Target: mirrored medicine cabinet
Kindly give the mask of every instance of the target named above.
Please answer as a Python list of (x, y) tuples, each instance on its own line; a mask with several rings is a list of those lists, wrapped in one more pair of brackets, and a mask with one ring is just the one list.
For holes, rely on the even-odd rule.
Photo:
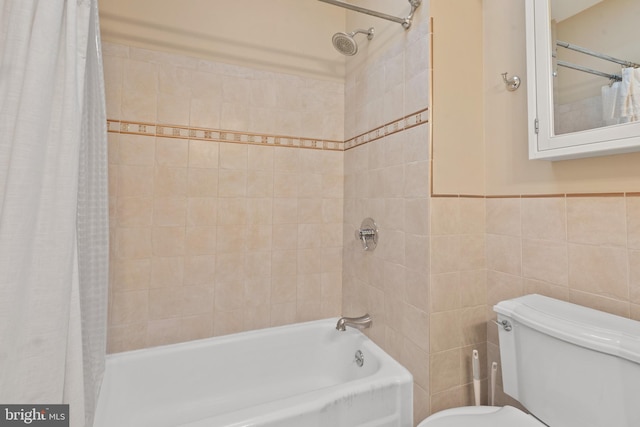
[(529, 155), (529, 159), (561, 160), (640, 151), (640, 0), (526, 0), (526, 27)]

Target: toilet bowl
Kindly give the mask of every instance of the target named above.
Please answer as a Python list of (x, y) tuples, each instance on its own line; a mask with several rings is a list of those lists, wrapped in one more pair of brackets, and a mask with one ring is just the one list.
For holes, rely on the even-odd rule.
[(448, 409), (441, 411), (432, 415), (420, 423), (417, 427), (546, 427), (545, 425), (532, 416), (510, 406), (501, 407), (489, 406), (471, 406)]

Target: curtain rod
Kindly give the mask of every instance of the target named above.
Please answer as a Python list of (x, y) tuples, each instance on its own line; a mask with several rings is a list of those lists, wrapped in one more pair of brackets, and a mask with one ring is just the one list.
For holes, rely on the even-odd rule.
[(589, 68), (567, 62), (565, 61), (557, 60), (556, 62), (558, 66), (560, 66), (588, 73), (602, 77), (609, 78), (610, 80), (621, 81), (622, 77), (619, 75), (606, 73)]
[(640, 64), (635, 63), (628, 61), (623, 60), (607, 55), (596, 52), (583, 47), (582, 47), (558, 40), (555, 45), (562, 47), (582, 53), (601, 59), (612, 62), (617, 63), (626, 67), (640, 68)]
[(401, 24), (404, 29), (408, 29), (411, 25), (412, 18), (415, 11), (420, 5), (422, 0), (408, 0), (411, 5), (411, 12), (406, 18), (402, 18), (390, 15), (365, 8), (352, 4), (336, 0), (317, 0), (319, 1), (362, 13), (384, 19)]

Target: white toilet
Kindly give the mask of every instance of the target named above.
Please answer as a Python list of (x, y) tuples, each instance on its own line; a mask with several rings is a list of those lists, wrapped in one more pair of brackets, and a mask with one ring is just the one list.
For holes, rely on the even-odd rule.
[(518, 400), (533, 416), (512, 407), (464, 407), (445, 410), (432, 415), (420, 423), (419, 427), (640, 427), (640, 322), (631, 320), (539, 295), (528, 295), (523, 297), (500, 302), (493, 308), (498, 314), (500, 349), (504, 392)]

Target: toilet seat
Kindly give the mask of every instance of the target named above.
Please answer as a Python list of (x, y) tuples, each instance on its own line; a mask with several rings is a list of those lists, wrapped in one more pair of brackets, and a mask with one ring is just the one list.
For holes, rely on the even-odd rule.
[(510, 406), (501, 407), (479, 406), (454, 408), (442, 411), (432, 415), (420, 423), (417, 427), (526, 427), (545, 427), (547, 426), (534, 417)]

